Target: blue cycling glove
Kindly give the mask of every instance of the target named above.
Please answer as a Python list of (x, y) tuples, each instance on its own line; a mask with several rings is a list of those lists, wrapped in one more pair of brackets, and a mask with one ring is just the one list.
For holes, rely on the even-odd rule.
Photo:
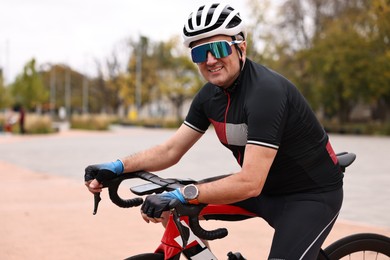
[(117, 175), (122, 174), (124, 170), (124, 166), (121, 160), (117, 159), (119, 160), (113, 161), (115, 162), (110, 162), (97, 165), (101, 170), (109, 170)]
[(115, 160), (117, 161), (87, 166), (85, 170), (85, 175), (84, 177), (86, 182), (95, 179), (100, 183), (104, 182), (103, 181), (112, 179), (123, 172), (124, 170), (124, 166), (121, 160)]
[(169, 210), (169, 205), (171, 201), (176, 199), (180, 201), (181, 203), (186, 204), (187, 204), (187, 202), (180, 191), (179, 187), (178, 189), (176, 189), (176, 190), (159, 194), (147, 196), (141, 208), (141, 211), (149, 217), (152, 218), (160, 218), (162, 213), (163, 212)]

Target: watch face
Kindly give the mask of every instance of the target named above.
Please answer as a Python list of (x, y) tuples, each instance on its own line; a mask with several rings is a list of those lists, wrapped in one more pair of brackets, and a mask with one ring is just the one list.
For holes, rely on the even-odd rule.
[(186, 187), (185, 185), (184, 191), (184, 195), (185, 199), (189, 200), (196, 199), (198, 195), (198, 190), (196, 186), (194, 185), (187, 185)]

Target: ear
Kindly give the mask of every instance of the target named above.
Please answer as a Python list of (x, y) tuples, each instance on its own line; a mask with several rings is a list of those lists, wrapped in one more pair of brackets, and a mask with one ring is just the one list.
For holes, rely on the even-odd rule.
[(246, 52), (247, 46), (246, 41), (243, 41), (239, 46), (240, 49), (242, 54), (241, 57), (240, 57), (243, 62), (245, 61), (246, 57)]

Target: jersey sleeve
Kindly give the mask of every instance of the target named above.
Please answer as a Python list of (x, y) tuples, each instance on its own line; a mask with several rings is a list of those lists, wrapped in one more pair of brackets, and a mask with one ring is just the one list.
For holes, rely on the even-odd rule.
[(248, 123), (248, 134), (247, 143), (252, 144), (259, 145), (275, 149), (279, 149), (281, 139), (288, 115), (288, 108), (287, 104), (288, 100), (287, 95), (287, 89), (285, 85), (289, 83), (277, 78), (272, 78), (270, 77), (259, 82), (259, 86), (255, 88), (247, 98), (246, 110)]
[(197, 131), (201, 133), (205, 133), (208, 128), (210, 124), (210, 122), (206, 114), (204, 106), (206, 105), (207, 98), (206, 87), (206, 86), (200, 90), (194, 98), (190, 106), (190, 107), (189, 111), (185, 119), (184, 124), (196, 131)]

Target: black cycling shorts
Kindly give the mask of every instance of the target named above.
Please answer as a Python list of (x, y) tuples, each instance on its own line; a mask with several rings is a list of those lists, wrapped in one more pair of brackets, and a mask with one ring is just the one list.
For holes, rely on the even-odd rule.
[(337, 190), (323, 193), (305, 193), (286, 195), (271, 196), (263, 195), (233, 204), (255, 213), (266, 220), (275, 230), (270, 253), (268, 260), (292, 260), (303, 259), (310, 260), (317, 259), (321, 246), (332, 228), (341, 208), (343, 197), (343, 188)]

